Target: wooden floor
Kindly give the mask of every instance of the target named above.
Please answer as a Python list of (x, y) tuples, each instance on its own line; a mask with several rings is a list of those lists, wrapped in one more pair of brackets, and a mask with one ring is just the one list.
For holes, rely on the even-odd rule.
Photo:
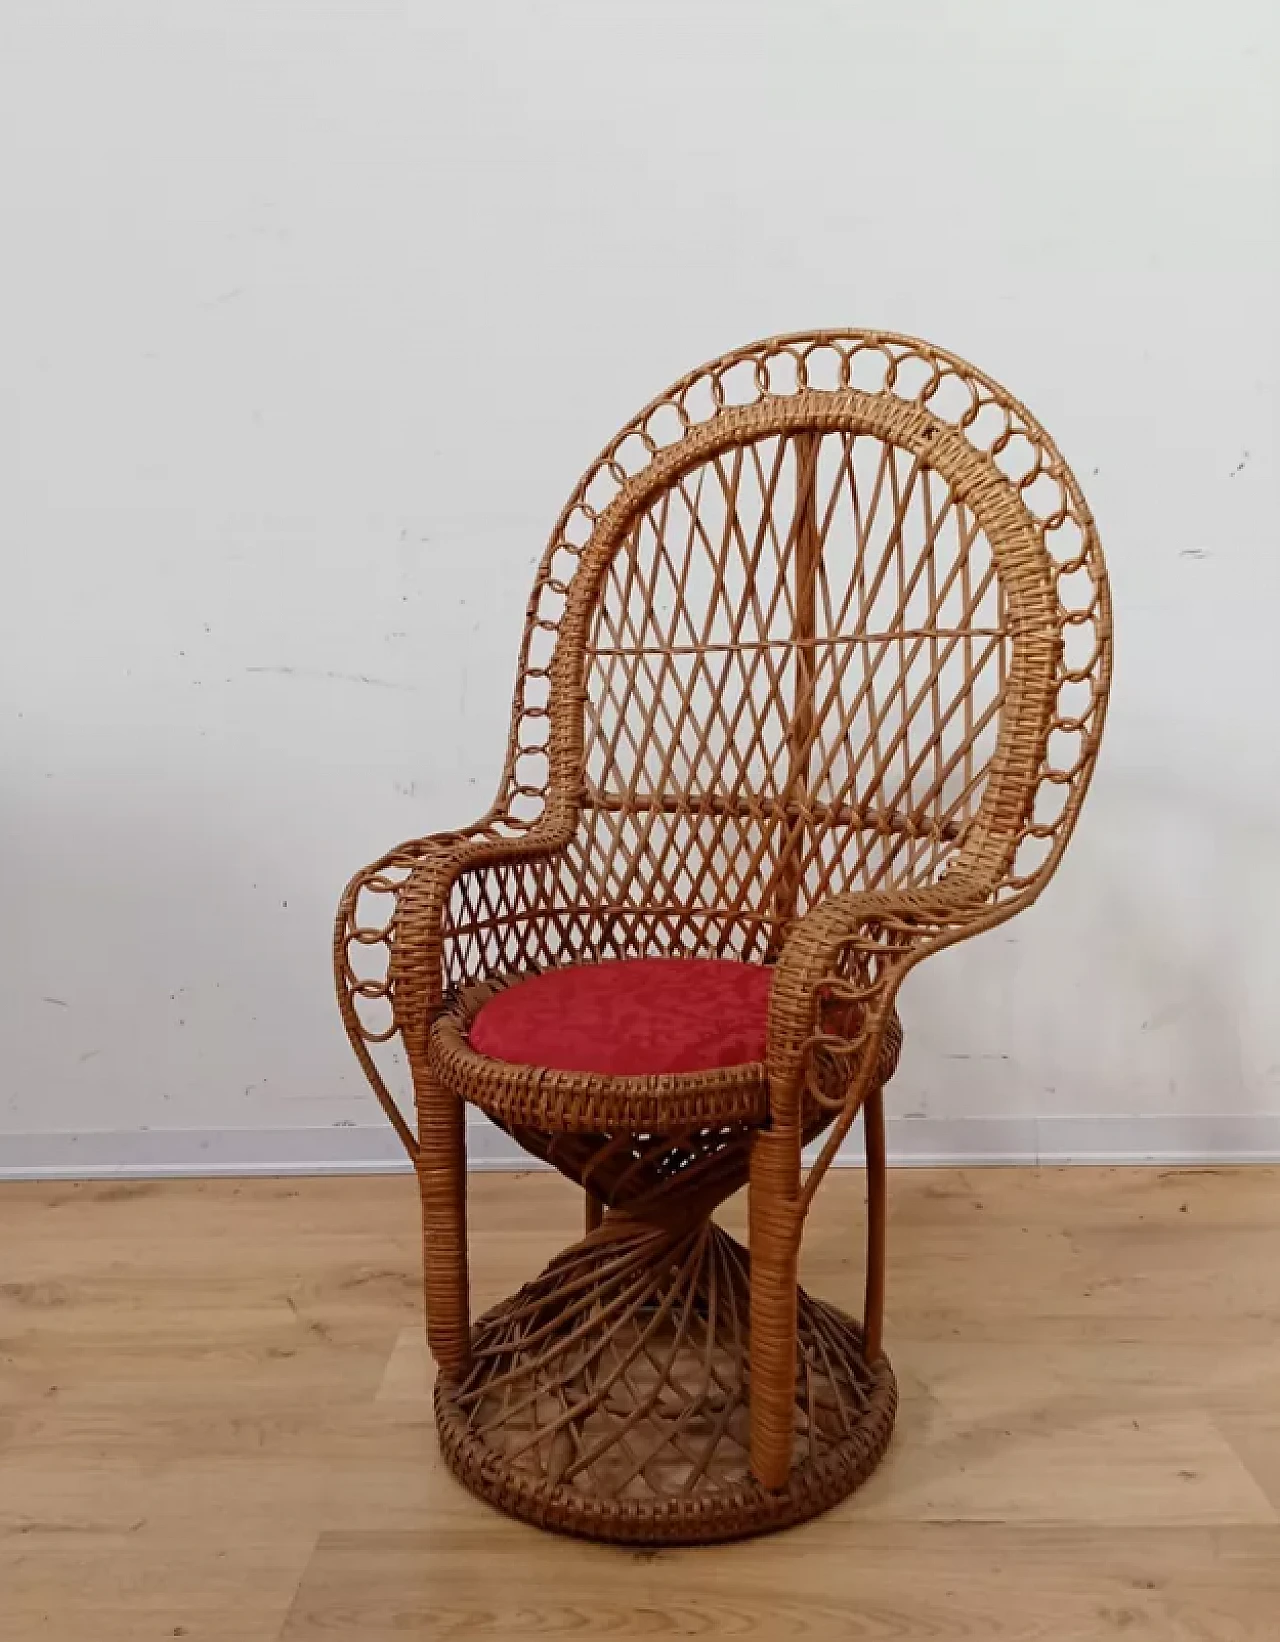
[[(13, 1185), (0, 1188), (0, 1639), (25, 1642), (277, 1642), (476, 1637), (563, 1642), (666, 1636), (976, 1642), (1239, 1642), (1280, 1639), (1280, 1170), (901, 1171), (893, 1177), (888, 1342), (904, 1393), (896, 1438), (882, 1470), (844, 1507), (794, 1532), (728, 1548), (636, 1553), (553, 1538), (504, 1519), (457, 1488), (436, 1456), (421, 1332), (415, 1187), (409, 1177), (299, 1181)], [(487, 1176), (473, 1182), (474, 1278), (482, 1306), (533, 1273), (579, 1226), (577, 1196), (555, 1176)], [(821, 1193), (805, 1258), (811, 1288), (857, 1307), (861, 1176), (845, 1172)]]

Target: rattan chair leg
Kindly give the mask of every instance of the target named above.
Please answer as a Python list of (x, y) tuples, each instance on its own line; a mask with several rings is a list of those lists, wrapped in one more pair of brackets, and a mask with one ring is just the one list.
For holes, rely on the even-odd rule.
[(588, 1188), (585, 1193), (585, 1230), (588, 1235), (601, 1225), (603, 1219), (604, 1205)]
[(867, 1096), (863, 1109), (866, 1165), (867, 1215), (866, 1271), (864, 1307), (865, 1360), (871, 1364), (881, 1355), (885, 1281), (887, 1173), (883, 1089), (877, 1089)]
[(465, 1373), (470, 1361), (470, 1320), (467, 1248), (465, 1103), (428, 1076), (419, 1081), (418, 1101), (421, 1123), (421, 1147), (416, 1162), (422, 1200), (424, 1240), (424, 1269), (428, 1344), (442, 1373), (455, 1376)]
[(751, 1271), (750, 1318), (750, 1463), (753, 1474), (764, 1488), (775, 1490), (785, 1487), (791, 1468), (795, 1421), (797, 1310), (798, 1217), (796, 1203), (799, 1182), (800, 1140), (796, 1131), (761, 1129), (753, 1136), (750, 1161), (749, 1224)]

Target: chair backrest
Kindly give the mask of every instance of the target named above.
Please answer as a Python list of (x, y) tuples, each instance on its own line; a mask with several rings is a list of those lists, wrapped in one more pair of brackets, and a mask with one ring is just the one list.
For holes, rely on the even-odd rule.
[(775, 953), (791, 921), (827, 894), (848, 889), (928, 884), (946, 872), (969, 872), (997, 898), (1030, 899), (1052, 872), (1076, 817), (1097, 751), (1110, 673), (1110, 616), (1105, 571), (1094, 525), (1076, 481), (1047, 435), (1016, 400), (969, 365), (922, 342), (881, 333), (827, 332), (769, 340), (727, 355), (682, 379), (626, 425), (587, 472), (559, 520), (535, 584), (521, 665), (507, 782), (507, 807), (525, 824), (548, 816), (576, 829), (561, 883), (568, 900), (596, 909), (618, 950)]

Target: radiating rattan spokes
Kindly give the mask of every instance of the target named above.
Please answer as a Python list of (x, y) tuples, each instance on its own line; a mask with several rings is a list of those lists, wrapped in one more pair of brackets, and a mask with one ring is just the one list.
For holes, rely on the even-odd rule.
[(829, 1478), (871, 1469), (889, 1435), (896, 1395), (887, 1363), (865, 1364), (858, 1327), (837, 1311), (801, 1295), (793, 1419), (796, 1488), (769, 1500), (750, 1474), (749, 1255), (735, 1240), (708, 1221), (675, 1233), (623, 1217), (556, 1258), (543, 1274), (476, 1324), (470, 1371), (458, 1382), (442, 1382), (436, 1397), (446, 1451), (459, 1468), (481, 1452), (502, 1475), (503, 1502), (518, 1513), (563, 1526), (589, 1526), (603, 1537), (645, 1540), (733, 1537), (762, 1513), (777, 1525), (812, 1513)]
[(632, 1218), (680, 1225), (700, 1211), (706, 1213), (747, 1182), (751, 1124), (723, 1122), (652, 1133), (623, 1130), (599, 1134), (566, 1134), (514, 1125), (507, 1129), (528, 1153), (550, 1164), (605, 1205), (626, 1211)]

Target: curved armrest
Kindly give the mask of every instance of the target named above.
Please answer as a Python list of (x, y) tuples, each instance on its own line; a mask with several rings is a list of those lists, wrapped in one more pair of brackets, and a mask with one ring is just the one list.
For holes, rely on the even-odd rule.
[(834, 896), (814, 908), (793, 927), (780, 955), (770, 1000), (767, 1055), (772, 1128), (798, 1136), (805, 1095), (839, 1114), (800, 1196), (802, 1212), (869, 1092), (898, 989), (909, 970), (935, 951), (1002, 921), (1011, 910), (992, 906), (990, 885), (958, 875), (930, 888), (857, 892)]
[[(446, 909), (451, 890), (461, 875), (489, 864), (524, 860), (553, 853), (567, 841), (567, 829), (542, 823), (522, 831), (505, 816), (495, 811), (466, 829), (431, 835), (400, 844), (354, 876), (340, 898), (334, 938), (335, 981), (340, 1012), (353, 1049), (382, 1108), (411, 1158), (417, 1158), (420, 1146), (373, 1060), (372, 1048), (401, 1034), (412, 1056), (423, 1038), (429, 1012), (443, 996), (441, 957)], [(381, 973), (367, 973), (376, 963), (358, 969), (353, 961), (359, 949), (381, 949)], [(370, 1024), (359, 1011), (361, 1002), (369, 1009), (385, 1004), (389, 1016), (379, 1025)], [(375, 921), (368, 921), (361, 904), (378, 897), (390, 897)]]

